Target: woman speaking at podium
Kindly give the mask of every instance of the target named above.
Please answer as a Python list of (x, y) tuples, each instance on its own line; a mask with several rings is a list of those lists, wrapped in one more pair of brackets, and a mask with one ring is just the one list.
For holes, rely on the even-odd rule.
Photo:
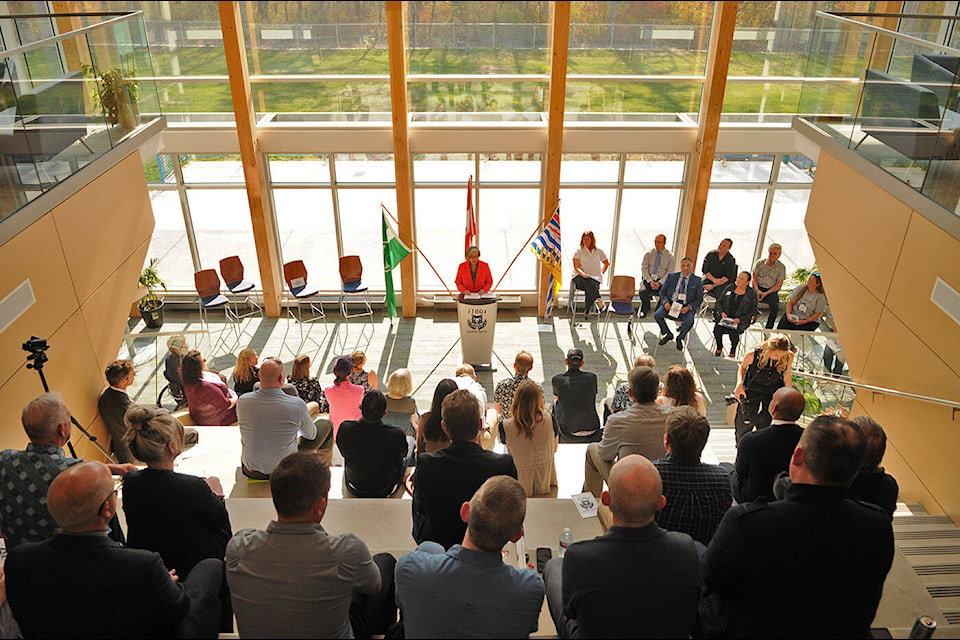
[(475, 246), (469, 246), (465, 252), (465, 261), (459, 265), (455, 283), (460, 293), (487, 293), (493, 286), (492, 276), (488, 264), (480, 260), (480, 249)]

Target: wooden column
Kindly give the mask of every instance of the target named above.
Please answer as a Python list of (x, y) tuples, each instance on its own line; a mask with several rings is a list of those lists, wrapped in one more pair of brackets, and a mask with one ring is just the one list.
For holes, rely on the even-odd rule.
[[(543, 208), (541, 218), (541, 227), (545, 225), (552, 216), (559, 198), (560, 172), (562, 149), (568, 54), (570, 14), (570, 1), (558, 1), (550, 4), (550, 52), (551, 60), (550, 83), (548, 95), (548, 146), (545, 166)], [(546, 310), (546, 296), (549, 271), (541, 264), (538, 282), (538, 315), (544, 317)], [(570, 257), (564, 255), (564, 262), (569, 264)], [(563, 228), (561, 213), (561, 233)]]
[[(408, 105), (406, 79), (407, 67), (405, 30), (406, 12), (406, 3), (398, 0), (386, 1), (386, 10), (393, 138), (395, 163), (398, 230), (400, 238), (408, 247), (412, 247), (413, 231), (413, 203), (411, 159), (408, 134)], [(416, 317), (416, 281), (415, 260), (413, 256), (400, 263), (402, 317)]]
[[(80, 70), (82, 64), (91, 64), (89, 52), (86, 46), (86, 38), (78, 37), (62, 40), (61, 44), (67, 71), (73, 71)], [(58, 34), (65, 34), (84, 26), (79, 16), (65, 16), (55, 18), (56, 25)], [(63, 13), (81, 13), (77, 0), (57, 0), (50, 3), (52, 12), (56, 14)], [(89, 102), (89, 91), (85, 91), (85, 99)]]
[(265, 181), (262, 169), (256, 125), (256, 116), (253, 105), (242, 27), (239, 2), (219, 1), (218, 5), (241, 157), (264, 298), (264, 308), (268, 317), (280, 317), (281, 269), (275, 226), (268, 217), (269, 208), (265, 201)]
[(678, 264), (680, 258), (691, 257), (697, 265), (698, 253), (718, 134), (729, 64), (731, 56), (738, 5), (736, 1), (716, 1), (706, 68), (706, 78), (701, 99), (697, 147), (692, 155), (686, 178), (684, 203), (681, 215)]

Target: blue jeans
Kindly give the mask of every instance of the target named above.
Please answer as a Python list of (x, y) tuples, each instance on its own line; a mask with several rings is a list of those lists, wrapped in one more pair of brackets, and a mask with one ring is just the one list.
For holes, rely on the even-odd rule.
[[(678, 338), (684, 340), (692, 328), (695, 320), (695, 310), (691, 308), (687, 313), (684, 313), (679, 316), (680, 326)], [(668, 327), (666, 320), (668, 312), (665, 307), (661, 304), (654, 313), (654, 317), (661, 331), (661, 335), (672, 337), (673, 333)], [(671, 304), (681, 304), (679, 302)]]

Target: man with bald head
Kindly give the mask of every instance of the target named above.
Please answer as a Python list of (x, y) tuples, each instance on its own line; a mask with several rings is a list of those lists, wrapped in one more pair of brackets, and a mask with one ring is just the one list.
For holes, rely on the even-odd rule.
[(5, 565), (7, 592), (12, 612), (25, 637), (217, 637), (220, 608), (217, 595), (224, 578), (223, 560), (207, 559), (197, 564), (183, 582), (166, 569), (158, 553), (123, 547), (107, 537), (108, 524), (117, 511), (117, 492), (108, 467), (100, 462), (82, 462), (61, 473), (52, 481), (48, 494), (48, 509), (60, 528), (50, 540), (22, 545), (11, 551)]
[(648, 459), (640, 455), (629, 455), (619, 460), (612, 468), (608, 482), (609, 489), (602, 494), (601, 500), (612, 512), (613, 524), (605, 534), (592, 540), (575, 543), (568, 548), (566, 556), (549, 561), (544, 572), (549, 607), (560, 637), (689, 637), (695, 621), (701, 585), (698, 554), (693, 539), (685, 533), (664, 531), (655, 522), (655, 514), (666, 505), (659, 473)]
[(306, 403), (301, 399), (284, 392), (285, 374), (283, 362), (276, 358), (265, 358), (259, 369), (260, 389), (241, 395), (237, 403), (237, 414), (242, 446), (241, 462), (243, 474), (252, 479), (269, 479), (270, 473), (284, 457), (299, 450), (315, 450), (319, 448), (325, 461), (329, 464), (333, 444), (332, 425), (326, 418), (318, 418), (316, 423), (310, 416)]
[(702, 568), (705, 590), (700, 613), (706, 637), (754, 637), (841, 638), (868, 637), (894, 553), (892, 526), (888, 515), (878, 506), (845, 499), (845, 492), (862, 465), (867, 440), (855, 425), (839, 416), (821, 415), (806, 427), (790, 461), (791, 484), (781, 502), (760, 500), (730, 508), (703, 556)]
[[(45, 540), (54, 534), (56, 525), (47, 508), (47, 491), (51, 483), (61, 472), (83, 461), (65, 456), (62, 447), (70, 441), (72, 428), (70, 412), (59, 393), (47, 393), (36, 398), (25, 406), (21, 415), (21, 422), (30, 441), (25, 450), (5, 450), (0, 453), (0, 525), (8, 551), (22, 543)], [(137, 468), (133, 463), (108, 466), (113, 475), (121, 475)], [(124, 542), (118, 521), (111, 524), (111, 537), (118, 541)]]
[(773, 419), (768, 427), (745, 434), (739, 442), (735, 464), (731, 472), (731, 483), (734, 497), (740, 504), (763, 497), (770, 501), (774, 500), (773, 483), (777, 475), (788, 470), (790, 460), (804, 430), (796, 422), (802, 416), (805, 406), (805, 398), (801, 392), (791, 387), (782, 387), (775, 392), (768, 407)]

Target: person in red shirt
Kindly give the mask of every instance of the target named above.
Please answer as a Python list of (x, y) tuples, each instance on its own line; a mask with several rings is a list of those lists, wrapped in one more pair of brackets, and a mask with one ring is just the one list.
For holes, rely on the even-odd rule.
[(487, 293), (493, 286), (492, 276), (488, 263), (479, 260), (481, 251), (475, 246), (469, 246), (465, 253), (466, 260), (459, 265), (455, 283), (460, 293)]

